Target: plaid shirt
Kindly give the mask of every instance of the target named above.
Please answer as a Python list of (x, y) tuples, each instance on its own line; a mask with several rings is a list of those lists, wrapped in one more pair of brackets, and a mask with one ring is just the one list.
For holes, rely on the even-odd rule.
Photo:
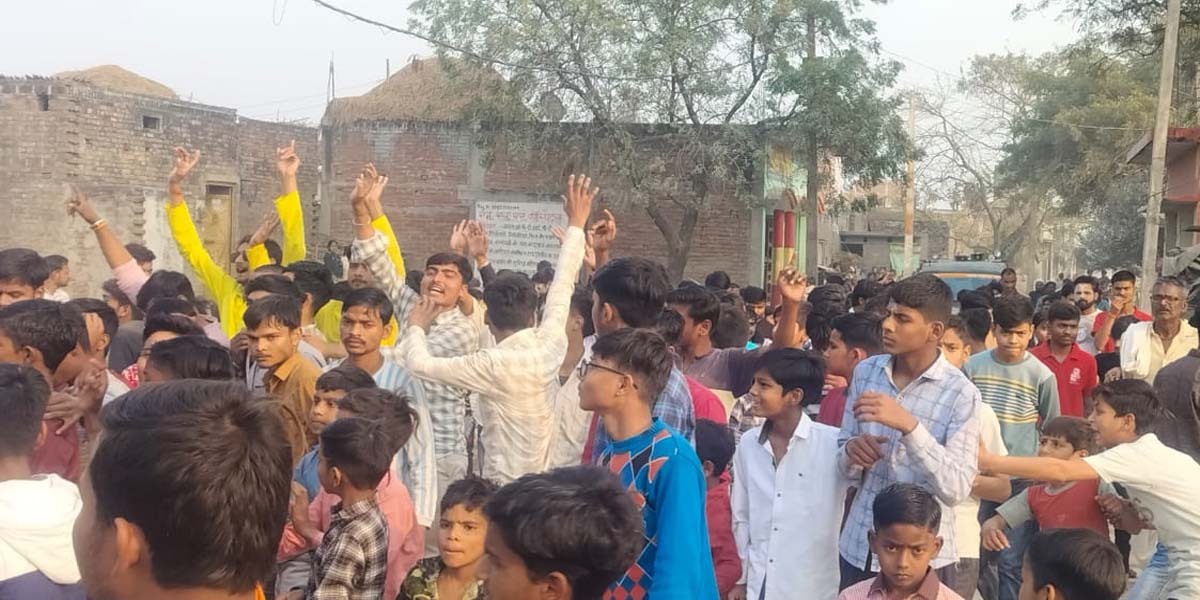
[(388, 528), (386, 520), (375, 499), (358, 502), (348, 507), (340, 503), (334, 507), (329, 526), (320, 545), (316, 551), (314, 565), (305, 595), (305, 600), (378, 600), (383, 596), (388, 563)]
[[(694, 445), (695, 416), (692, 398), (683, 373), (677, 368), (673, 368), (665, 386), (654, 403), (652, 414)], [(592, 454), (593, 460), (597, 462), (611, 443), (611, 439), (602, 424), (602, 420), (598, 420)]]
[[(907, 482), (923, 486), (933, 494), (941, 505), (942, 515), (939, 533), (944, 542), (941, 552), (931, 562), (935, 569), (957, 562), (954, 507), (968, 497), (976, 474), (979, 443), (979, 407), (982, 403), (978, 389), (940, 354), (934, 364), (902, 390), (897, 389), (892, 376), (892, 355), (883, 354), (866, 359), (856, 367), (848, 393), (838, 445), (843, 447), (850, 438), (862, 435), (884, 436), (889, 439), (882, 444), (885, 456), (864, 473), (862, 468), (851, 464), (844, 449), (838, 453), (838, 466), (850, 477), (863, 478), (842, 532), (839, 547), (842, 558), (857, 568), (875, 571), (875, 561), (868, 545), (867, 534), (873, 526), (872, 504), (879, 492), (892, 483)], [(918, 421), (917, 427), (908, 435), (874, 422), (860, 423), (854, 416), (853, 407), (860, 395), (869, 390), (893, 396)]]
[[(370, 240), (355, 240), (352, 249), (353, 261), (365, 263), (376, 279), (379, 288), (388, 295), (394, 306), (396, 320), (402, 328), (395, 347), (381, 349), (385, 357), (402, 366), (406, 366), (402, 345), (404, 339), (407, 319), (419, 297), (399, 276), (387, 252), (387, 237), (378, 233)], [(466, 412), (470, 391), (422, 378), (432, 423), (435, 452), (439, 457), (451, 454), (466, 455)], [(435, 357), (448, 358), (466, 355), (478, 351), (478, 333), (470, 319), (459, 310), (455, 309), (440, 314), (431, 326), (427, 339), (429, 353)]]

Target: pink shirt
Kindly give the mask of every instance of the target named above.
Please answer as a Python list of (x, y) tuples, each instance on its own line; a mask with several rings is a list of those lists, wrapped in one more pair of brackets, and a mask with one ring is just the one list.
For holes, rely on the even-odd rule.
[[(963, 600), (961, 596), (940, 582), (932, 568), (927, 574), (920, 587), (914, 594), (908, 596), (905, 600)], [(887, 600), (887, 595), (883, 587), (883, 577), (881, 573), (872, 579), (860, 582), (842, 591), (838, 596), (838, 600)]]
[[(424, 554), (424, 531), (416, 522), (415, 513), (409, 493), (401, 481), (389, 472), (380, 483), (376, 490), (378, 504), (388, 524), (388, 565), (384, 598), (395, 598), (408, 572)], [(333, 508), (341, 499), (322, 489), (309, 505), (309, 518), (322, 534), (314, 539), (307, 539), (295, 530), (291, 522), (286, 524), (277, 553), (277, 563), (292, 559), (306, 551), (316, 549), (321, 543), (324, 531), (329, 527)]]
[(721, 424), (726, 424), (728, 419), (723, 403), (711, 390), (689, 376), (684, 376), (692, 397), (695, 416), (696, 419), (706, 419)]

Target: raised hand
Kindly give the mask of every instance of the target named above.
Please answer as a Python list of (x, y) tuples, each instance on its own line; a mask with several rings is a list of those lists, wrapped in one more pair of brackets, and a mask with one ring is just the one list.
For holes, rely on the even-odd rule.
[(475, 257), (478, 263), (482, 264), (486, 263), (488, 253), (490, 246), (490, 241), (483, 224), (477, 221), (469, 221), (465, 232), (467, 248), (471, 256)]
[(585, 175), (580, 174), (568, 176), (566, 195), (564, 197), (564, 209), (567, 215), (569, 226), (584, 228), (590, 215), (593, 202), (600, 189), (591, 187), (591, 179)]
[(591, 240), (591, 244), (596, 252), (606, 252), (610, 250), (617, 234), (617, 226), (615, 218), (609, 209), (604, 209), (602, 218), (593, 223), (589, 230)]
[(90, 225), (95, 224), (100, 218), (89, 198), (74, 184), (65, 183), (63, 186), (67, 215), (70, 216), (73, 214), (77, 215)]
[(462, 220), (453, 227), (449, 242), (451, 250), (459, 254), (465, 255), (467, 246), (467, 238), (468, 220)]
[(253, 247), (265, 243), (270, 237), (280, 223), (280, 217), (276, 211), (270, 210), (265, 215), (260, 225), (252, 235), (248, 243), (248, 247)]
[(384, 190), (389, 180), (388, 176), (380, 174), (373, 163), (368, 163), (364, 169), (364, 173), (372, 183), (366, 198), (368, 202), (377, 207), (380, 212), (382, 212), (381, 198)]
[(807, 279), (804, 274), (792, 267), (787, 267), (780, 272), (776, 284), (779, 289), (784, 300), (794, 303), (799, 303), (806, 300), (808, 292), (808, 284)]
[(289, 145), (277, 148), (276, 155), (276, 164), (277, 170), (281, 178), (295, 178), (300, 164), (300, 160), (295, 150), (295, 141), (292, 140)]
[(169, 184), (177, 186), (184, 180), (200, 160), (201, 155), (200, 151), (189, 151), (181, 146), (174, 149), (174, 158), (173, 167), (169, 177)]
[(352, 191), (351, 198), (352, 202), (359, 203), (367, 201), (375, 184), (375, 179), (377, 176), (366, 168), (364, 168), (355, 179), (355, 185)]

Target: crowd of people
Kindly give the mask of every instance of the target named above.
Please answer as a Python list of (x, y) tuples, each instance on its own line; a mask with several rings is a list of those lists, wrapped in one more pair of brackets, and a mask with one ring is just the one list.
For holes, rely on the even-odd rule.
[(277, 150), (280, 194), (260, 227), (220, 264), (202, 244), (182, 189), (201, 154), (177, 148), (168, 181), (167, 222), (190, 274), (155, 269), (153, 252), (121, 239), (81, 189), (69, 185), (65, 209), (88, 226), (113, 274), (92, 297), (70, 299), (70, 261), (19, 247), (0, 251), (0, 599), (238, 598), (404, 600), (755, 599), (1090, 600), (1200, 599), (1200, 387), (1200, 338), (1187, 317), (1187, 288), (1172, 277), (1153, 281), (1149, 313), (1135, 307), (1137, 276), (1122, 270), (1103, 283), (1090, 275), (1022, 295), (1010, 268), (992, 285), (957, 293), (933, 274), (814, 284), (793, 268), (782, 268), (769, 289), (736, 286), (724, 272), (674, 286), (661, 263), (619, 254), (616, 218), (608, 211), (592, 214), (599, 188), (584, 174), (566, 179), (560, 256), (532, 276), (493, 267), (485, 225), (466, 221), (453, 228), (446, 249), (411, 270), (381, 200), (388, 178), (365, 164), (350, 194), (354, 238), (346, 254), (331, 245), (323, 261), (308, 260), (294, 144)]

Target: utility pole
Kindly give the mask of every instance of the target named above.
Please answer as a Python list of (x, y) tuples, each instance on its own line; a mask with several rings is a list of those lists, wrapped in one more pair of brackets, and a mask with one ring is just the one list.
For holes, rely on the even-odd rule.
[[(809, 124), (810, 130), (806, 138), (807, 151), (806, 200), (805, 204), (806, 220), (806, 242), (804, 271), (813, 282), (819, 281), (819, 218), (818, 201), (821, 185), (818, 137), (813, 125)], [(816, 17), (810, 11), (806, 18), (807, 34), (807, 43), (805, 63), (811, 63), (817, 61)]]
[(915, 92), (909, 92), (909, 119), (908, 123), (909, 137), (907, 148), (907, 181), (904, 205), (904, 244), (903, 263), (901, 271), (901, 278), (912, 275), (911, 264), (914, 247), (915, 178), (914, 171), (915, 119)]
[(1139, 305), (1148, 308), (1152, 283), (1156, 277), (1158, 234), (1161, 204), (1164, 193), (1165, 158), (1171, 107), (1181, 7), (1181, 0), (1168, 0), (1157, 108), (1153, 136), (1150, 175), (1150, 192), (1147, 205), (1142, 261), (1142, 284), (1139, 291)]

